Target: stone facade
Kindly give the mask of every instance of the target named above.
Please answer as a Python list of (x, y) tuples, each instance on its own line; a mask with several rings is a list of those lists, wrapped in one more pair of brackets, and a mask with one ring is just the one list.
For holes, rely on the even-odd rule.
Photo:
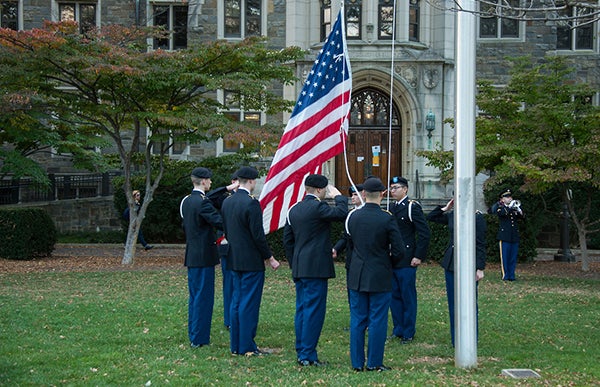
[[(352, 66), (354, 91), (369, 88), (392, 94), (392, 101), (400, 115), (401, 125), (401, 151), (400, 172), (413, 183), (418, 179), (423, 198), (441, 199), (447, 197), (451, 188), (439, 184), (439, 171), (426, 165), (426, 160), (415, 156), (416, 151), (434, 149), (438, 144), (444, 149), (453, 149), (454, 129), (443, 120), (454, 117), (456, 96), (455, 51), (456, 15), (426, 1), (418, 2), (417, 36), (411, 35), (409, 2), (399, 2), (397, 6), (396, 32), (392, 55), (392, 40), (378, 39), (379, 3), (374, 0), (362, 0), (361, 5), (360, 39), (348, 39), (348, 49)], [(557, 29), (556, 22), (519, 22), (517, 36), (512, 38), (476, 39), (477, 55), (476, 76), (502, 86), (508, 82), (508, 57), (528, 55), (541, 59), (553, 55), (562, 55), (576, 58), (577, 80), (597, 87), (600, 83), (600, 62), (597, 21), (593, 26), (593, 46), (586, 50), (557, 50)], [(274, 85), (275, 89), (286, 98), (294, 101), (321, 45), (321, 1), (262, 0), (260, 10), (261, 32), (269, 38), (268, 46), (278, 48), (295, 45), (307, 50), (306, 58), (296, 63), (296, 73), (299, 80), (295, 85)], [(151, 25), (154, 5), (188, 6), (188, 48), (200, 42), (226, 38), (224, 31), (225, 0), (135, 0), (97, 0), (98, 8), (96, 19), (100, 24)], [(59, 0), (20, 0), (21, 27), (27, 29), (40, 27), (44, 20), (58, 20)], [(197, 160), (207, 156), (219, 155), (224, 149), (217, 143), (191, 144), (182, 155), (173, 156), (180, 159)], [(45, 162), (51, 172), (69, 172), (69, 160), (56, 157)], [(429, 134), (425, 129), (425, 116), (430, 112), (436, 116), (435, 127)], [(263, 118), (282, 125), (286, 123), (289, 112)], [(332, 24), (341, 5), (332, 2), (330, 11)], [(479, 185), (485, 180), (483, 176), (477, 179)], [(333, 171), (332, 166), (325, 166), (326, 170)], [(594, 102), (599, 103), (597, 95)]]

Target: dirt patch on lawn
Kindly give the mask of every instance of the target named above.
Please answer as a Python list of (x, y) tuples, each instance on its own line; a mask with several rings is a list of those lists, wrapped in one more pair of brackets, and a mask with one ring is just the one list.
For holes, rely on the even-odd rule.
[[(25, 261), (20, 261), (0, 259), (0, 273), (56, 272), (79, 272), (143, 270), (184, 269), (183, 265), (185, 250), (185, 245), (156, 245), (153, 249), (147, 251), (138, 247), (133, 265), (122, 265), (122, 258), (124, 249), (123, 245), (98, 244), (92, 245), (64, 244), (58, 244), (51, 257)], [(581, 271), (581, 262), (572, 263), (553, 261), (539, 261), (532, 263), (520, 263), (517, 268), (517, 276), (521, 274), (527, 274), (571, 278), (583, 278), (600, 280), (600, 262), (591, 262), (589, 271), (585, 272)], [(499, 264), (493, 263), (488, 265), (487, 270), (499, 271)]]

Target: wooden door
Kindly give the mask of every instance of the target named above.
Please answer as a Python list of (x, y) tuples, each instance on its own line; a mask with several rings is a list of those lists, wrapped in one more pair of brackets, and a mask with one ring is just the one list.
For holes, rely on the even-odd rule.
[[(381, 179), (386, 185), (389, 178), (387, 175), (388, 167), (388, 160), (391, 161), (390, 168), (391, 172), (391, 176), (401, 176), (400, 129), (392, 129), (391, 159), (388, 149), (389, 145), (388, 143), (389, 129), (376, 129), (350, 129), (347, 143), (347, 147), (348, 168), (353, 181), (357, 184), (363, 183), (367, 176), (373, 175)], [(343, 154), (336, 157), (336, 187), (344, 194), (346, 194), (351, 183), (347, 176)], [(380, 146), (379, 160), (374, 156), (373, 146)]]

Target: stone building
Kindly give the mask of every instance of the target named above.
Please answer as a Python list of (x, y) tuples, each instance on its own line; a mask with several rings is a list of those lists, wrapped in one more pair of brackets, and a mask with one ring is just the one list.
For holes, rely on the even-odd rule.
[[(398, 1), (395, 12), (392, 0), (345, 0), (346, 35), (353, 76), (352, 109), (348, 145), (348, 161), (353, 180), (358, 181), (371, 174), (387, 178), (387, 157), (391, 157), (391, 175), (404, 175), (411, 183), (411, 195), (425, 199), (437, 199), (447, 196), (450, 188), (439, 185), (439, 171), (425, 165), (425, 160), (415, 155), (417, 150), (432, 149), (439, 143), (445, 149), (452, 149), (453, 129), (442, 121), (455, 115), (455, 36), (456, 14), (443, 8), (453, 4), (418, 0)], [(238, 40), (251, 35), (266, 35), (272, 48), (295, 45), (311, 51), (304, 61), (297, 61), (296, 70), (299, 81), (295, 86), (282, 88), (281, 94), (288, 99), (295, 100), (315, 56), (326, 37), (342, 4), (327, 0), (300, 1), (294, 0), (99, 0), (72, 1), (54, 0), (0, 0), (1, 26), (6, 28), (25, 29), (40, 27), (45, 20), (77, 20), (81, 29), (112, 24), (162, 25), (171, 31), (170, 37), (149, 42), (154, 48), (175, 49), (187, 47), (195, 42), (219, 39)], [(489, 17), (477, 19), (477, 78), (492, 79), (499, 87), (507, 82), (508, 67), (505, 57), (531, 55), (541, 58), (556, 55), (577, 57), (577, 80), (595, 85), (600, 83), (598, 22), (578, 24), (573, 30), (558, 22), (530, 22)], [(219, 141), (207, 144), (177, 144), (172, 150), (172, 158), (190, 159), (236, 151), (241, 145)], [(339, 157), (327, 163), (324, 170), (342, 190), (348, 186), (343, 159)], [(263, 122), (267, 119), (263, 113), (231, 110), (236, 119)], [(58, 158), (47, 164), (51, 171), (64, 170), (68, 167)], [(375, 146), (380, 146), (379, 163), (373, 162)], [(571, 7), (566, 13), (575, 14), (582, 11)], [(278, 117), (285, 123), (287, 115)], [(391, 129), (391, 143), (388, 138)]]

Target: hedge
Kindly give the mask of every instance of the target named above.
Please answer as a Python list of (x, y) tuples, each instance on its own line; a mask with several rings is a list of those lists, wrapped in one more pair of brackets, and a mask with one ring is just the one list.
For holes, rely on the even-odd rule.
[(12, 208), (0, 210), (0, 233), (2, 240), (0, 247), (0, 257), (8, 259), (25, 260), (33, 259), (39, 257), (50, 256), (54, 248), (57, 238), (57, 230), (52, 220), (49, 215), (45, 210), (38, 208)]

